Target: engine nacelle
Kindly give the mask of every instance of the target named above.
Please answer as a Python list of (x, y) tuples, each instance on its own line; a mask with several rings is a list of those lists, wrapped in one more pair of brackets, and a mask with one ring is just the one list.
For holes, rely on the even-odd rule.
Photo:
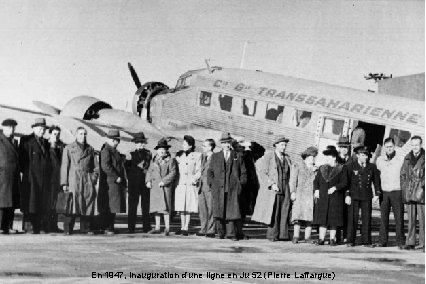
[(94, 97), (86, 96), (80, 96), (74, 98), (67, 103), (61, 112), (61, 115), (77, 118), (79, 119), (90, 120), (99, 118), (99, 111), (106, 109), (112, 109), (111, 105)]
[(168, 86), (160, 82), (148, 82), (141, 86), (136, 92), (133, 98), (132, 107), (132, 112), (140, 117), (144, 120), (151, 121), (150, 107), (150, 103), (153, 97), (160, 94), (167, 92), (169, 90)]

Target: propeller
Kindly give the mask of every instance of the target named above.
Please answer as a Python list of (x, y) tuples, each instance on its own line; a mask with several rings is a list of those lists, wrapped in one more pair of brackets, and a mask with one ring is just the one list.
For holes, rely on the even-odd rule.
[(134, 68), (133, 67), (129, 61), (128, 66), (128, 67), (134, 82), (138, 90), (142, 85)]

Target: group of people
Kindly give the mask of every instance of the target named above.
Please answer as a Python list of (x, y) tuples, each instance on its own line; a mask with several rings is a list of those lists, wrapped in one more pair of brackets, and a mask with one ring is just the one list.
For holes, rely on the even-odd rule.
[[(28, 233), (60, 232), (58, 225), (58, 212), (65, 215), (63, 233), (69, 235), (73, 233), (76, 217), (80, 218), (80, 232), (89, 234), (102, 233), (114, 235), (116, 213), (126, 213), (126, 188), (128, 193), (128, 233), (135, 233), (138, 206), (141, 205), (143, 232), (151, 234), (161, 234), (161, 218), (164, 223), (164, 235), (170, 235), (170, 218), (176, 213), (180, 215), (181, 226), (173, 234), (187, 236), (190, 230), (191, 215), (198, 214), (201, 226), (196, 235), (214, 238), (249, 239), (243, 230), (247, 215), (252, 215), (250, 220), (267, 224), (266, 236), (270, 241), (291, 240), (295, 245), (301, 241), (301, 226), (304, 226), (304, 238), (306, 242), (324, 245), (326, 234), (329, 229), (329, 245), (334, 246), (343, 242), (354, 247), (361, 209), (361, 245), (387, 247), (390, 207), (394, 212), (397, 245), (402, 249), (424, 248), (424, 151), (421, 137), (413, 136), (410, 142), (413, 149), (404, 158), (396, 154), (394, 140), (388, 137), (384, 142), (385, 154), (371, 164), (369, 149), (362, 145), (356, 147), (350, 156), (351, 144), (347, 137), (341, 137), (336, 146), (328, 146), (324, 152), (325, 164), (318, 167), (314, 163), (319, 150), (311, 146), (301, 153), (302, 163), (293, 163), (285, 151), (290, 140), (280, 135), (273, 143), (273, 151), (259, 154), (253, 150), (256, 143), (242, 140), (237, 142), (227, 133), (218, 140), (222, 151), (216, 151), (216, 141), (207, 138), (202, 145), (203, 153), (195, 151), (195, 139), (188, 135), (183, 136), (182, 150), (172, 157), (167, 139), (158, 140), (154, 154), (145, 147), (147, 139), (142, 132), (134, 136), (135, 149), (124, 156), (116, 149), (121, 139), (119, 130), (110, 130), (98, 156), (93, 148), (87, 142), (87, 131), (83, 126), (76, 129), (74, 142), (65, 146), (60, 139), (61, 128), (55, 126), (48, 128), (45, 119), (39, 117), (32, 126), (33, 134), (21, 138), (19, 145), (14, 137), (16, 121), (10, 118), (3, 121), (0, 136), (0, 209), (1, 229), (3, 234), (15, 232), (13, 228), (14, 210), (20, 208), (23, 213), (23, 230)], [(372, 202), (380, 199), (381, 215), (380, 242), (372, 245), (371, 234)], [(404, 203), (407, 207), (409, 221), (407, 241), (404, 232)], [(318, 226), (319, 238), (315, 243), (311, 238), (312, 226)], [(416, 221), (418, 215), (420, 226), (419, 247), (416, 247)], [(150, 215), (155, 216), (155, 226), (151, 228)], [(289, 232), (290, 225), (294, 226), (292, 239)], [(47, 129), (50, 134), (48, 140), (43, 137)]]

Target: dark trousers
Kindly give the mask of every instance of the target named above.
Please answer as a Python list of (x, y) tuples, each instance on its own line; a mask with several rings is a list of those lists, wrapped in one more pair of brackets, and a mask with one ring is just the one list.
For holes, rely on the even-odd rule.
[(217, 231), (219, 236), (224, 237), (238, 237), (238, 229), (240, 225), (240, 220), (227, 220), (219, 218), (216, 218), (216, 225)]
[(69, 215), (65, 215), (64, 224), (64, 232), (71, 233), (72, 233), (74, 228), (75, 222), (75, 220), (78, 216), (80, 219), (80, 233), (86, 233), (90, 231), (94, 231), (96, 229), (94, 216), (85, 216)]
[(140, 198), (141, 209), (142, 215), (143, 231), (147, 232), (151, 230), (150, 221), (149, 209), (150, 203), (150, 190), (144, 190), (141, 192), (129, 192), (128, 199), (128, 207), (129, 205), (128, 214), (128, 230), (135, 230), (136, 224), (137, 214), (137, 210), (139, 203)]
[(213, 211), (212, 198), (211, 191), (203, 191), (203, 189), (199, 195), (198, 194), (199, 200), (199, 214), (201, 226), (199, 232), (205, 234), (214, 234), (215, 232), (215, 222), (213, 216)]
[(402, 195), (401, 190), (396, 190), (398, 191), (383, 192), (380, 205), (381, 213), (380, 238), (380, 244), (388, 244), (389, 220), (390, 210), (392, 206), (394, 216), (396, 229), (396, 241), (399, 246), (405, 244), (404, 221), (404, 206), (402, 200)]
[(348, 225), (348, 216), (349, 206), (345, 203), (344, 202), (343, 213), (343, 225), (342, 227), (338, 227), (336, 231), (336, 242), (338, 243), (340, 243), (344, 240), (342, 239), (347, 239), (347, 235), (348, 229), (347, 231)]
[(289, 207), (290, 206), (289, 197), (286, 198), (284, 195), (280, 195), (276, 194), (273, 212), (272, 223), (268, 226), (266, 234), (266, 238), (270, 240), (277, 239), (288, 239), (289, 237), (288, 229), (289, 225), (288, 219)]
[(8, 232), (12, 227), (14, 215), (14, 208), (0, 208), (0, 229), (4, 231), (4, 232)]
[(22, 229), (27, 232), (39, 233), (41, 231), (48, 232), (49, 230), (49, 214), (47, 213), (34, 214), (32, 213), (24, 213), (23, 218), (22, 225)]
[(407, 204), (407, 210), (409, 223), (408, 226), (408, 236), (406, 244), (409, 245), (415, 245), (416, 243), (416, 223), (417, 217), (418, 215), (419, 225), (419, 245), (424, 247), (425, 243), (425, 204)]
[(361, 218), (362, 222), (361, 229), (361, 244), (371, 244), (371, 224), (372, 204), (372, 200), (370, 199), (368, 200), (351, 200), (351, 205), (349, 206), (348, 219), (348, 242), (355, 243), (359, 217), (359, 211), (361, 208)]
[(116, 214), (114, 213), (104, 213), (99, 215), (100, 226), (102, 230), (113, 231), (114, 231), (114, 227)]

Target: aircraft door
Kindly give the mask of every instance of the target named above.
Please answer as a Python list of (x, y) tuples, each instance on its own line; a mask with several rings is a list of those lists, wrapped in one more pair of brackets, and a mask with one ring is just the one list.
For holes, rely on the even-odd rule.
[(318, 120), (316, 132), (316, 138), (315, 145), (319, 150), (319, 152), (316, 161), (316, 165), (319, 166), (325, 163), (325, 158), (323, 154), (322, 156), (322, 151), (324, 151), (328, 145), (332, 145), (336, 146), (336, 144), (340, 136), (347, 136), (349, 127), (349, 118), (347, 118), (331, 115), (320, 115)]

